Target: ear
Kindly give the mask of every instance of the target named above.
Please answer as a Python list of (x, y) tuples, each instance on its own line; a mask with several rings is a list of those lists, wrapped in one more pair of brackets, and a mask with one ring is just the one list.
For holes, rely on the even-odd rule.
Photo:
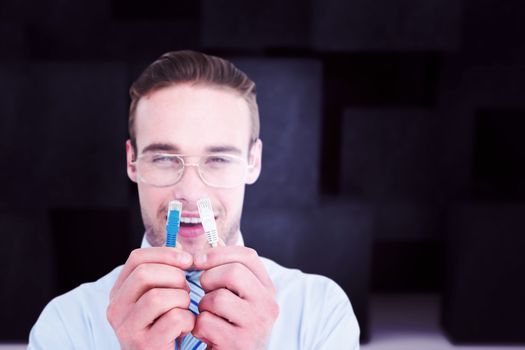
[(258, 139), (251, 147), (249, 151), (249, 165), (247, 178), (246, 183), (250, 185), (256, 182), (259, 176), (261, 171), (262, 159), (262, 140)]
[(136, 165), (132, 163), (136, 158), (136, 157), (135, 153), (131, 144), (131, 141), (128, 139), (126, 142), (126, 148), (127, 170), (127, 174), (131, 181), (136, 182), (137, 182)]

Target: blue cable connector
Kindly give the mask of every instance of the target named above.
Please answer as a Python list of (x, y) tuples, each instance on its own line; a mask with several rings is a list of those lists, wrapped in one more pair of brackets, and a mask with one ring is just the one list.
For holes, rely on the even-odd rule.
[(182, 208), (182, 203), (178, 201), (174, 200), (169, 202), (168, 214), (167, 218), (166, 229), (166, 242), (165, 247), (176, 247), (176, 241), (180, 226), (180, 220)]

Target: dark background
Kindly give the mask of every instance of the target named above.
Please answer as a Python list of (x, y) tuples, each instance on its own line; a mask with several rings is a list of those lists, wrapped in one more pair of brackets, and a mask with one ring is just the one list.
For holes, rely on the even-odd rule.
[(0, 2), (0, 260), (0, 341), (26, 341), (29, 329), (48, 300), (86, 281), (95, 280), (126, 260), (129, 251), (140, 244), (142, 233), (136, 190), (126, 177), (124, 143), (127, 137), (128, 88), (143, 68), (165, 51), (190, 48), (229, 58), (257, 82), (264, 144), (263, 172), (259, 183), (248, 189), (243, 227), (246, 243), (283, 264), (332, 277), (348, 292), (362, 328), (362, 341), (367, 339), (369, 293), (429, 292), (442, 295), (442, 325), (453, 342), (525, 342), (523, 328), (525, 196), (525, 77), (524, 2), (517, 0), (429, 0), (377, 1), (307, 0), (249, 2), (238, 0), (166, 1), (45, 0), (31, 3), (8, 0)]

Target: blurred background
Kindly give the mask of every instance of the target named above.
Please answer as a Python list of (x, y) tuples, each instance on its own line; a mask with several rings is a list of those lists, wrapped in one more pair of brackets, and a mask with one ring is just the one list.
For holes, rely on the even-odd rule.
[(401, 338), (412, 344), (410, 348), (443, 349), (454, 346), (480, 345), (525, 347), (525, 136), (525, 78), (524, 3), (519, 0), (375, 0), (304, 0), (247, 2), (240, 0), (151, 0), (147, 2), (115, 0), (44, 0), (33, 3), (5, 0), (0, 3), (0, 231), (0, 343), (23, 343), (46, 302), (84, 282), (95, 280), (125, 261), (130, 250), (139, 246), (143, 234), (136, 190), (126, 177), (124, 143), (127, 137), (128, 87), (141, 71), (164, 52), (179, 49), (193, 49), (231, 59), (257, 83), (264, 147), (263, 172), (258, 184), (248, 187), (242, 229), (247, 244), (284, 265), (330, 276), (348, 292), (360, 324), (364, 347), (386, 349)]

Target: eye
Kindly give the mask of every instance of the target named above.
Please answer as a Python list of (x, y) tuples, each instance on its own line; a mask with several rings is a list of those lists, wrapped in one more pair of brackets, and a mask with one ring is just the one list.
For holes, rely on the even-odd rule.
[(205, 163), (206, 165), (215, 166), (221, 166), (230, 164), (233, 160), (229, 157), (221, 155), (214, 155), (212, 156), (207, 156), (205, 159)]
[(169, 162), (171, 160), (170, 157), (162, 155), (156, 155), (151, 157), (151, 162), (156, 163)]
[(160, 166), (164, 167), (171, 166), (176, 166), (180, 164), (181, 162), (179, 158), (172, 155), (158, 154), (156, 155), (152, 155), (149, 162), (156, 166)]

